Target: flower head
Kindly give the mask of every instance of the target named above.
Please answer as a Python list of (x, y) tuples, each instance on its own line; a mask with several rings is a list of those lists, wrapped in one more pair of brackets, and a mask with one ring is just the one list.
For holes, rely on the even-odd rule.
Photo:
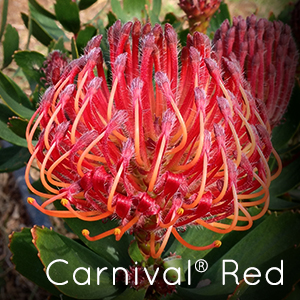
[(222, 0), (179, 0), (179, 5), (182, 10), (186, 13), (189, 23), (190, 31), (193, 32), (198, 31), (204, 33), (206, 33), (210, 21), (212, 17), (219, 8), (220, 4), (221, 4)]
[[(252, 96), (259, 99), (264, 102), (271, 127), (273, 127), (279, 123), (287, 107), (291, 95), (295, 80), (295, 74), (298, 61), (298, 54), (295, 42), (291, 34), (291, 28), (279, 21), (270, 22), (265, 19), (257, 19), (254, 14), (245, 20), (240, 17), (234, 19), (231, 27), (227, 19), (215, 33), (214, 40), (216, 60), (223, 65), (224, 69), (232, 69), (227, 76), (231, 76), (232, 73), (237, 74), (243, 72), (245, 73), (245, 78), (249, 83)], [(238, 69), (233, 70), (234, 67), (230, 61), (237, 60)]]
[[(26, 181), (32, 191), (48, 199), (40, 207), (32, 197), (28, 201), (44, 213), (65, 218), (75, 217), (88, 221), (112, 218), (119, 219), (119, 227), (92, 237), (86, 229), (82, 233), (88, 240), (96, 240), (114, 234), (118, 241), (126, 231), (134, 234), (142, 252), (155, 258), (160, 257), (171, 233), (188, 248), (199, 250), (220, 246), (220, 240), (207, 246), (196, 246), (188, 244), (181, 238), (178, 229), (191, 225), (201, 225), (215, 232), (226, 233), (235, 230), (246, 230), (252, 226), (253, 221), (264, 215), (268, 208), (269, 198), (268, 188), (272, 179), (280, 173), (280, 159), (272, 147), (270, 136), (270, 126), (265, 105), (254, 97), (251, 87), (244, 78), (240, 65), (234, 57), (224, 58), (221, 64), (217, 53), (212, 50), (208, 37), (198, 32), (188, 36), (187, 44), (180, 52), (180, 67), (177, 35), (171, 25), (166, 24), (164, 29), (159, 25), (142, 27), (139, 22), (122, 24), (118, 21), (107, 31), (110, 50), (111, 83), (106, 79), (102, 52), (99, 47), (102, 36), (97, 36), (88, 43), (83, 56), (66, 66), (58, 82), (46, 91), (38, 109), (28, 125), (27, 133), (28, 147), (32, 154), (26, 170)], [(35, 190), (29, 182), (29, 170), (34, 158), (39, 164), (41, 181), (52, 195), (41, 193)], [(272, 152), (277, 159), (279, 168), (272, 177), (267, 161)], [(47, 206), (58, 199), (66, 207), (66, 211), (47, 210)], [(247, 208), (263, 204), (262, 212), (252, 217)], [(38, 126), (42, 131), (36, 146), (32, 146), (32, 137)], [(228, 224), (220, 221), (226, 218), (232, 221)], [(241, 226), (238, 221), (247, 221)]]
[(45, 74), (45, 78), (42, 79), (46, 80), (46, 85), (55, 85), (59, 80), (63, 70), (67, 66), (68, 62), (68, 61), (65, 54), (64, 54), (58, 50), (53, 50), (48, 56), (45, 62), (44, 63), (44, 68), (42, 68)]

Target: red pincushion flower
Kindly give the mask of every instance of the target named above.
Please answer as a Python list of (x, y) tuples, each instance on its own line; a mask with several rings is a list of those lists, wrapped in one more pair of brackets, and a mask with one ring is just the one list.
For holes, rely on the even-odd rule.
[[(39, 107), (28, 126), (27, 133), (28, 147), (32, 154), (26, 170), (26, 182), (33, 192), (48, 199), (40, 207), (34, 199), (28, 198), (30, 203), (46, 214), (66, 218), (75, 217), (88, 221), (114, 217), (120, 221), (118, 227), (93, 237), (84, 229), (82, 233), (90, 240), (96, 240), (114, 234), (118, 241), (127, 230), (134, 234), (142, 252), (155, 258), (160, 257), (171, 233), (187, 247), (198, 250), (221, 246), (219, 240), (207, 246), (195, 246), (187, 244), (180, 236), (177, 229), (190, 225), (201, 225), (215, 232), (226, 233), (235, 230), (246, 230), (252, 226), (253, 221), (264, 215), (268, 208), (269, 198), (268, 188), (272, 179), (278, 176), (281, 170), (280, 159), (272, 147), (270, 136), (270, 127), (267, 111), (262, 101), (256, 99), (251, 86), (244, 78), (238, 61), (232, 56), (223, 60), (212, 49), (208, 37), (198, 32), (188, 37), (186, 46), (181, 49), (180, 67), (177, 35), (172, 26), (166, 23), (164, 31), (160, 25), (147, 24), (143, 27), (137, 22), (123, 25), (118, 21), (108, 31), (112, 77), (111, 89), (107, 83), (100, 46), (101, 36), (97, 36), (88, 43), (83, 56), (66, 66), (59, 81), (45, 92)], [(35, 190), (29, 182), (29, 170), (34, 158), (39, 164), (41, 181), (52, 195), (41, 193)], [(277, 172), (272, 176), (267, 162), (272, 152), (279, 163)], [(59, 199), (68, 211), (46, 210), (47, 205)], [(251, 216), (246, 208), (263, 204), (263, 208), (257, 216)], [(32, 146), (32, 138), (37, 127), (43, 130), (36, 145)], [(230, 224), (219, 222), (225, 218), (230, 219)], [(240, 225), (237, 221), (247, 221), (246, 225)]]
[[(291, 95), (295, 80), (295, 74), (298, 61), (298, 54), (295, 42), (291, 35), (291, 28), (279, 21), (270, 22), (265, 19), (261, 19), (257, 20), (256, 16), (252, 15), (245, 20), (240, 17), (233, 19), (233, 24), (231, 27), (227, 19), (216, 32), (213, 43), (215, 47), (215, 58), (218, 62), (225, 70), (230, 69), (225, 78), (233, 74), (244, 73), (244, 78), (249, 82), (251, 92), (254, 98), (258, 98), (264, 102), (266, 106), (266, 111), (272, 128), (279, 123), (287, 107)], [(237, 60), (239, 67), (234, 66), (230, 61), (223, 58), (225, 57), (231, 60)]]
[(65, 54), (62, 53), (58, 50), (54, 50), (48, 55), (47, 59), (44, 63), (44, 68), (42, 68), (42, 69), (45, 74), (45, 78), (41, 78), (45, 80), (46, 80), (46, 85), (55, 85), (59, 80), (62, 73), (64, 69), (67, 65), (68, 61)]

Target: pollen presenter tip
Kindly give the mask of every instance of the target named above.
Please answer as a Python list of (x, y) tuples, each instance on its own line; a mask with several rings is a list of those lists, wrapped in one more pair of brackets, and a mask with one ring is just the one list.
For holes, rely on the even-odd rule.
[(82, 235), (85, 236), (89, 236), (90, 232), (86, 229), (83, 229), (82, 231)]
[(27, 198), (27, 202), (31, 205), (37, 200), (33, 199), (35, 198), (29, 197)]
[(217, 248), (221, 247), (222, 243), (220, 240), (216, 240), (215, 243), (215, 247)]
[(69, 203), (70, 202), (66, 199), (62, 199), (61, 202), (62, 205), (66, 207)]

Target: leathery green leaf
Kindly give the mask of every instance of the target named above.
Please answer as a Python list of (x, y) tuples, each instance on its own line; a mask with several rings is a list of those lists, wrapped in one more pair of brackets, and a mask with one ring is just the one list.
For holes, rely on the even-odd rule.
[(120, 287), (117, 283), (112, 281), (116, 276), (113, 271), (113, 267), (110, 263), (87, 248), (74, 241), (47, 228), (42, 228), (35, 226), (32, 230), (33, 239), (41, 260), (46, 269), (46, 273), (51, 280), (56, 283), (56, 286), (60, 291), (68, 296), (80, 299), (99, 299), (114, 296), (121, 292)]

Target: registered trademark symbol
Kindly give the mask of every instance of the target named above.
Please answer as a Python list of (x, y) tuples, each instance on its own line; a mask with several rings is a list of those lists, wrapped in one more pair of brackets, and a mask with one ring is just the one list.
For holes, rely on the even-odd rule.
[(202, 259), (200, 259), (196, 261), (195, 264), (195, 268), (197, 272), (204, 273), (208, 268), (208, 262), (207, 264), (206, 260)]

